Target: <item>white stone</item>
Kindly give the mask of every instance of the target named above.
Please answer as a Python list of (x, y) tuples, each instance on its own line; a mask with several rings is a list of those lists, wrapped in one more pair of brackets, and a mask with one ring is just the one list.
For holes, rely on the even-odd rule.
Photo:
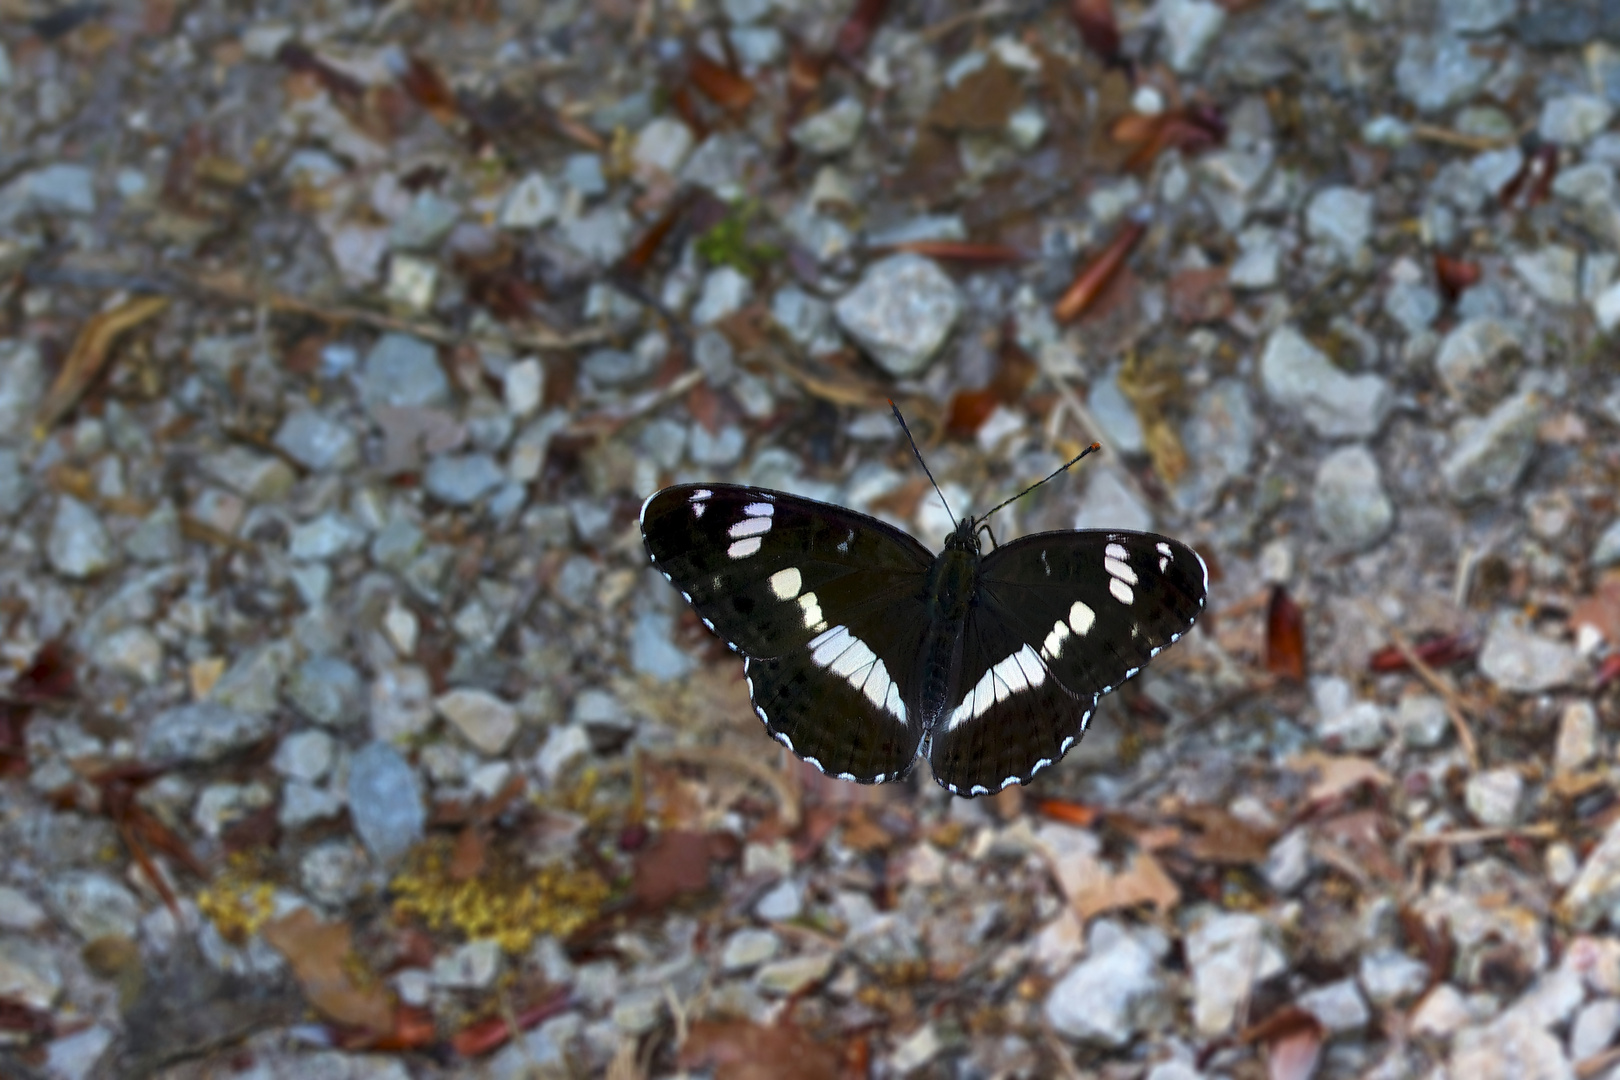
[(46, 555), (53, 569), (64, 577), (83, 580), (111, 568), (114, 560), (114, 551), (105, 527), (91, 508), (69, 495), (59, 496), (46, 544)]
[(1516, 823), (1524, 786), (1523, 779), (1517, 770), (1510, 768), (1499, 768), (1478, 773), (1470, 778), (1466, 786), (1465, 801), (1470, 812), (1483, 826), (1506, 829)]
[(464, 688), (450, 691), (436, 699), (435, 707), (439, 714), (457, 728), (474, 747), (487, 756), (499, 755), (509, 747), (519, 728), (517, 712), (514, 706), (483, 690)]
[(1286, 959), (1277, 947), (1268, 941), (1265, 921), (1255, 914), (1214, 912), (1196, 922), (1186, 936), (1184, 948), (1193, 974), (1194, 992), (1193, 1020), (1196, 1029), (1201, 1036), (1213, 1037), (1227, 1032), (1235, 1022), (1239, 1008), (1248, 1000), (1256, 984), (1287, 970)]
[(1544, 103), (1537, 127), (1541, 138), (1548, 142), (1563, 145), (1577, 145), (1585, 143), (1608, 125), (1613, 116), (1613, 107), (1603, 98), (1593, 94), (1574, 93), (1554, 97)]
[(934, 262), (919, 255), (904, 253), (884, 258), (868, 267), (857, 286), (838, 300), (834, 310), (839, 324), (876, 361), (896, 377), (918, 375), (943, 347), (962, 309), (962, 300), (954, 283)]
[(638, 133), (631, 155), (633, 161), (640, 171), (666, 174), (672, 176), (677, 172), (693, 147), (694, 138), (690, 129), (678, 119), (661, 116), (648, 124)]
[(799, 121), (790, 131), (792, 141), (807, 152), (819, 155), (833, 155), (849, 148), (855, 141), (865, 116), (864, 108), (859, 100), (853, 97), (845, 97), (828, 108)]
[(513, 363), (507, 370), (503, 378), (505, 403), (508, 411), (517, 418), (523, 419), (534, 413), (542, 403), (544, 384), (544, 374), (540, 359), (529, 357)]
[(535, 766), (548, 784), (556, 785), (565, 770), (576, 761), (590, 752), (591, 748), (589, 737), (582, 725), (569, 724), (553, 728), (536, 756)]
[(510, 230), (538, 228), (555, 218), (560, 211), (562, 200), (548, 179), (536, 171), (524, 176), (507, 193), (497, 217), (497, 223), (501, 228)]
[(1567, 774), (1576, 772), (1590, 764), (1598, 755), (1598, 720), (1596, 710), (1589, 700), (1575, 700), (1567, 703), (1562, 710), (1554, 757), (1555, 773)]
[(1166, 58), (1172, 69), (1181, 74), (1190, 74), (1200, 67), (1214, 40), (1224, 27), (1227, 16), (1225, 8), (1209, 0), (1161, 0), (1159, 7), (1159, 19), (1166, 38)]

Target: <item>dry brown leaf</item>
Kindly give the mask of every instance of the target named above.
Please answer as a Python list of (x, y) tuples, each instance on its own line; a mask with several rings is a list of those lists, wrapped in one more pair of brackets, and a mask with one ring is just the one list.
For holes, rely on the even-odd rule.
[(1317, 771), (1318, 778), (1308, 791), (1307, 800), (1312, 803), (1324, 802), (1348, 793), (1363, 784), (1386, 787), (1394, 783), (1389, 774), (1370, 761), (1352, 756), (1335, 756), (1316, 751), (1309, 751), (1289, 759), (1286, 767), (1295, 772)]
[(363, 987), (356, 983), (352, 974), (353, 957), (350, 927), (344, 923), (322, 923), (308, 908), (300, 908), (287, 916), (267, 924), (262, 932), (265, 940), (287, 959), (309, 1003), (331, 1020), (382, 1035), (394, 1027), (395, 1004), (391, 993), (381, 982)]
[(713, 1068), (716, 1080), (827, 1080), (840, 1074), (839, 1056), (833, 1049), (815, 1040), (800, 1028), (786, 1020), (766, 1028), (742, 1020), (700, 1021), (694, 1023), (679, 1055), (679, 1064), (683, 1069)]
[(1070, 898), (1078, 914), (1087, 920), (1105, 912), (1150, 903), (1162, 914), (1170, 912), (1179, 903), (1181, 894), (1178, 887), (1151, 854), (1142, 851), (1135, 853), (1123, 871), (1089, 883), (1074, 892)]
[(635, 854), (632, 894), (644, 910), (659, 910), (682, 895), (699, 892), (709, 888), (712, 851), (709, 837), (699, 832), (674, 831), (662, 833), (648, 845)]
[(41, 440), (74, 407), (104, 368), (119, 337), (155, 317), (170, 305), (169, 297), (145, 296), (136, 298), (91, 318), (81, 330), (68, 357), (36, 414), (34, 436)]
[(1180, 811), (1179, 816), (1199, 830), (1199, 835), (1188, 840), (1182, 848), (1188, 856), (1198, 861), (1227, 865), (1247, 865), (1265, 862), (1276, 833), (1255, 826), (1216, 806), (1189, 806)]

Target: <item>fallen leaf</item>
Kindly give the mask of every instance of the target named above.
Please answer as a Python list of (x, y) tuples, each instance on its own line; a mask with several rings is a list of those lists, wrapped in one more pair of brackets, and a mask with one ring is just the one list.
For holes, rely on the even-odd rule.
[(1448, 302), (1455, 303), (1461, 294), (1480, 280), (1483, 270), (1478, 262), (1448, 256), (1437, 252), (1434, 256), (1434, 264), (1437, 281), (1443, 296)]
[(393, 1030), (395, 1005), (391, 992), (379, 981), (360, 987), (350, 972), (356, 960), (352, 951), (351, 928), (345, 923), (322, 923), (309, 908), (300, 908), (287, 916), (264, 925), (263, 938), (287, 960), (309, 1003), (331, 1020), (383, 1035)]
[(112, 352), (112, 347), (122, 335), (155, 317), (168, 308), (171, 302), (168, 297), (146, 296), (132, 299), (111, 310), (100, 313), (90, 319), (81, 330), (68, 356), (36, 414), (34, 430), (35, 439), (42, 439), (77, 403), (104, 368)]
[(929, 113), (928, 122), (936, 127), (949, 132), (995, 132), (1004, 130), (1012, 113), (1022, 104), (1023, 94), (1021, 82), (1017, 74), (996, 59), (991, 59), (941, 94)]
[(734, 113), (741, 112), (754, 100), (757, 90), (753, 82), (740, 74), (710, 59), (699, 50), (694, 49), (687, 76), (698, 91), (722, 108)]
[(1135, 247), (1146, 233), (1146, 224), (1132, 220), (1126, 224), (1097, 256), (1083, 265), (1069, 286), (1053, 307), (1053, 317), (1060, 322), (1070, 322), (1085, 313), (1113, 280)]
[(957, 438), (971, 438), (1001, 403), (998, 395), (988, 388), (976, 390), (961, 390), (956, 392), (951, 399), (946, 422), (947, 435)]
[(1218, 322), (1228, 317), (1235, 309), (1235, 300), (1227, 281), (1227, 270), (1223, 266), (1184, 270), (1173, 275), (1166, 286), (1171, 314), (1179, 322), (1186, 325)]
[(1559, 171), (1560, 149), (1556, 144), (1544, 143), (1528, 155), (1519, 169), (1503, 186), (1499, 193), (1499, 200), (1505, 205), (1528, 209), (1546, 200)]
[(678, 1055), (678, 1065), (684, 1069), (714, 1069), (714, 1080), (829, 1080), (840, 1075), (840, 1058), (834, 1049), (813, 1038), (789, 1020), (783, 1019), (773, 1026), (765, 1027), (741, 1020), (701, 1020), (694, 1022)]
[(1077, 803), (1055, 799), (1043, 799), (1035, 801), (1035, 810), (1044, 817), (1080, 828), (1087, 828), (1096, 821), (1098, 814), (1094, 808)]
[(1307, 1080), (1315, 1074), (1326, 1032), (1320, 1021), (1311, 1013), (1297, 1006), (1289, 1005), (1241, 1033), (1240, 1041), (1248, 1045), (1261, 1044), (1267, 1048), (1267, 1080)]
[(923, 255), (937, 260), (984, 264), (1012, 263), (1025, 261), (1030, 257), (1023, 249), (1009, 245), (945, 240), (912, 240), (893, 245), (892, 250)]
[(334, 97), (357, 99), (363, 96), (365, 87), (359, 80), (338, 68), (295, 39), (289, 39), (278, 48), (275, 59), (290, 70), (312, 76)]
[(1307, 791), (1307, 801), (1311, 803), (1325, 802), (1349, 793), (1364, 784), (1386, 788), (1393, 783), (1391, 776), (1371, 761), (1353, 756), (1336, 756), (1312, 750), (1292, 757), (1286, 763), (1286, 767), (1295, 772), (1318, 772), (1318, 778)]
[(0, 1032), (5, 1034), (4, 1044), (28, 1044), (49, 1039), (54, 1031), (54, 1021), (50, 1012), (36, 1009), (12, 998), (0, 996)]
[(1214, 111), (1195, 108), (1188, 108), (1136, 120), (1133, 116), (1122, 117), (1109, 131), (1116, 142), (1138, 145), (1121, 165), (1129, 172), (1145, 172), (1166, 150), (1175, 149), (1190, 155), (1219, 144), (1225, 137), (1225, 123)]
[(42, 645), (27, 668), (17, 674), (0, 698), (0, 777), (26, 774), (28, 766), (26, 728), (36, 706), (67, 700), (73, 695), (76, 685), (71, 653), (63, 641), (54, 639)]
[(1428, 968), (1429, 976), (1427, 987), (1434, 987), (1450, 978), (1457, 951), (1456, 943), (1443, 917), (1434, 925), (1415, 909), (1403, 906), (1398, 912), (1398, 920), (1408, 946), (1417, 949)]
[[(1413, 645), (1413, 652), (1426, 664), (1432, 668), (1444, 667), (1473, 660), (1478, 652), (1478, 646), (1469, 636), (1458, 634), (1448, 634)], [(1411, 666), (1405, 655), (1398, 647), (1391, 645), (1379, 649), (1369, 658), (1368, 669), (1376, 673), (1406, 672)], [(1575, 624), (1576, 616), (1572, 613), (1570, 623)]]
[(405, 71), (399, 81), (410, 98), (442, 123), (447, 123), (458, 115), (456, 95), (448, 82), (435, 65), (425, 58), (415, 54), (407, 56)]
[(1251, 865), (1264, 862), (1276, 837), (1275, 831), (1260, 828), (1236, 817), (1223, 808), (1216, 806), (1195, 805), (1182, 808), (1176, 815), (1197, 829), (1198, 834), (1188, 837), (1181, 849), (1196, 861), (1226, 865)]
[(1570, 611), (1567, 621), (1570, 628), (1578, 634), (1580, 626), (1589, 626), (1601, 634), (1608, 643), (1620, 643), (1620, 571), (1609, 570), (1600, 579), (1594, 592), (1576, 602)]
[(511, 1023), (505, 1016), (494, 1017), (472, 1024), (458, 1032), (451, 1038), (451, 1045), (460, 1056), (467, 1058), (476, 1057), (490, 1052), (510, 1041), (514, 1028), (519, 1031), (527, 1030), (571, 1008), (574, 1004), (571, 993), (566, 987), (550, 994), (538, 1002), (516, 1012)]
[(1181, 895), (1178, 887), (1152, 855), (1144, 851), (1137, 851), (1132, 857), (1124, 870), (1085, 884), (1070, 896), (1077, 913), (1086, 920), (1109, 911), (1133, 907), (1143, 903), (1152, 904), (1162, 915), (1172, 911), (1179, 902)]
[(1292, 599), (1283, 585), (1273, 585), (1268, 605), (1266, 624), (1265, 663), (1266, 672), (1297, 683), (1305, 681), (1307, 670), (1304, 612)]
[(1071, 0), (1070, 11), (1085, 45), (1108, 66), (1115, 66), (1121, 63), (1120, 45), (1121, 40), (1112, 0)]
[(854, 60), (864, 52), (889, 5), (889, 0), (856, 0), (854, 9), (840, 27), (835, 38), (835, 52), (848, 60)]
[(1400, 884), (1405, 878), (1398, 864), (1388, 854), (1395, 831), (1385, 816), (1376, 810), (1365, 809), (1342, 814), (1318, 823), (1318, 836), (1346, 851), (1360, 867), (1370, 874), (1392, 884)]
[(710, 865), (712, 853), (709, 837), (702, 833), (690, 831), (668, 831), (660, 834), (648, 845), (635, 854), (632, 893), (639, 905), (645, 910), (659, 910), (681, 896), (706, 890), (710, 884)]

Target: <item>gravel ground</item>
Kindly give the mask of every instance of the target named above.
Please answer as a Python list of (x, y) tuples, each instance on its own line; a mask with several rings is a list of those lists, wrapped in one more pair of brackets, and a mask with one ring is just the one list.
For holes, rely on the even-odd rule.
[[(1577, 1078), (1620, 1077), (1619, 565), (1620, 245), (1620, 8), (1607, 0), (1008, 0), (520, 0), (99, 5), (7, 0), (0, 49), (0, 657), (0, 1075), (10, 1077), (636, 1077)], [(1028, 788), (961, 801), (919, 776), (873, 789), (824, 778), (764, 737), (734, 660), (646, 563), (635, 516), (644, 496), (669, 481), (753, 482), (867, 510), (936, 544), (951, 528), (885, 409), (898, 400), (953, 505), (985, 509), (1095, 438), (1105, 453), (1002, 513), (1000, 534), (1100, 526), (1158, 529), (1196, 545), (1211, 565), (1210, 609), (1192, 634), (1106, 703), (1082, 745)]]

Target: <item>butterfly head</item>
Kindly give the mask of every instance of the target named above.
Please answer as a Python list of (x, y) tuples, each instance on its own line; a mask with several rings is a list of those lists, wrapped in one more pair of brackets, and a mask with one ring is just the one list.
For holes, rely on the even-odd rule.
[(982, 524), (972, 517), (960, 519), (956, 529), (945, 539), (945, 551), (966, 551), (976, 555), (980, 554), (979, 533)]

